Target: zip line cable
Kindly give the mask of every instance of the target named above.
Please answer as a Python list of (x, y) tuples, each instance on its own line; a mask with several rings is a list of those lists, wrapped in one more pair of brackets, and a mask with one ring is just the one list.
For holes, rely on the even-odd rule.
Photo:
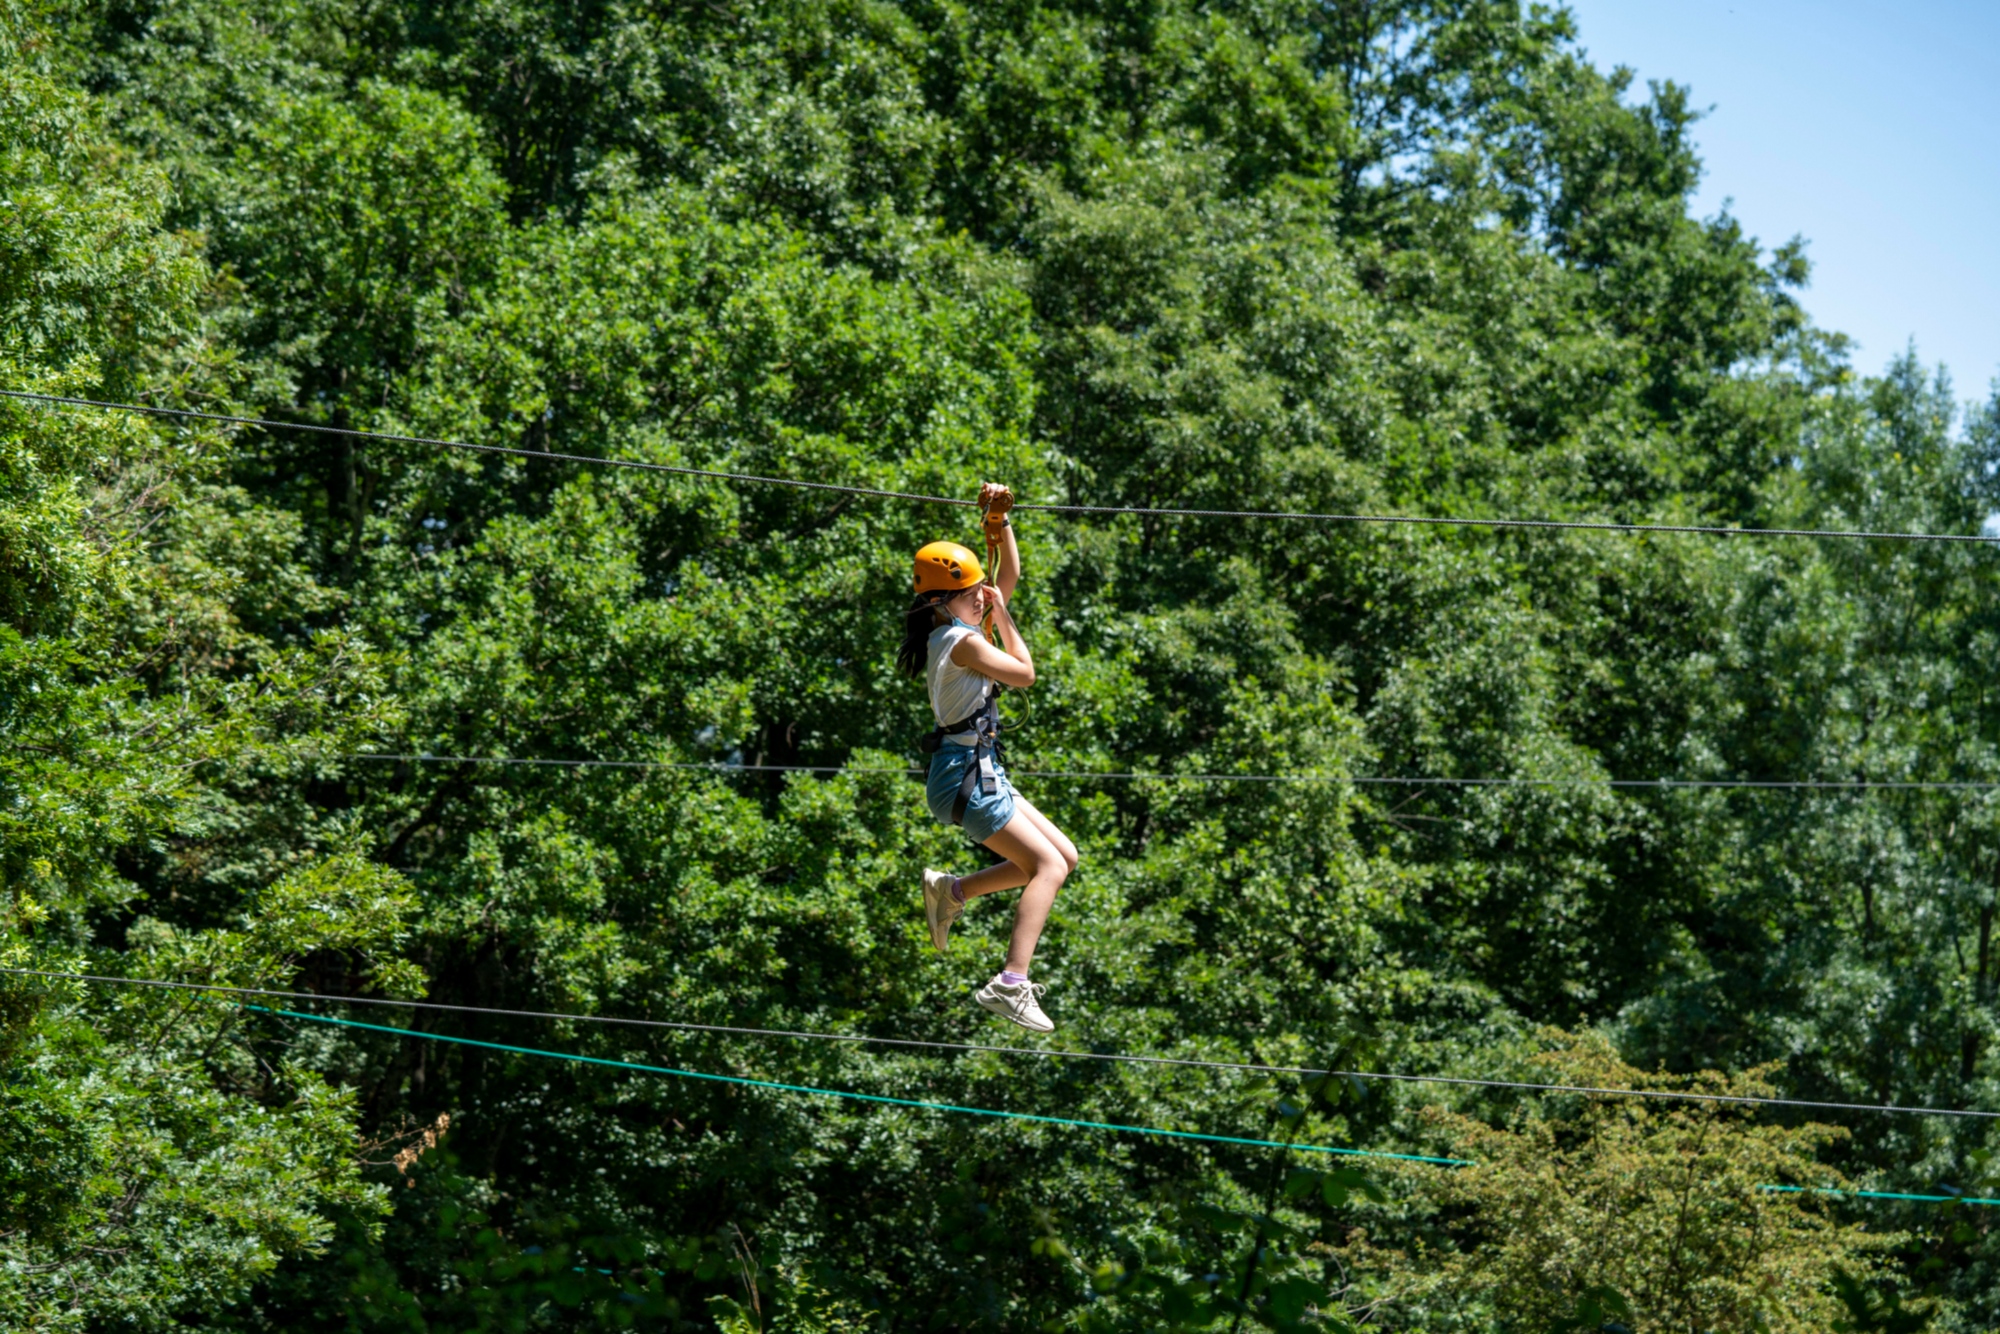
[[(1473, 1160), (1221, 1135), (1136, 1126), (914, 1100), (642, 1064), (386, 1026), (335, 1017), (246, 1005), (245, 1010), (287, 1018), (374, 1031), (643, 1073), (653, 1073), (742, 1086), (942, 1112), (975, 1115), (1053, 1125), (1253, 1147), (1357, 1157), (1367, 1157), (1451, 1167), (1476, 1166)], [(1936, 1195), (1767, 1184), (1756, 1187), (1759, 1191), (1902, 1201), (1991, 1205), (2000, 1204), (2000, 1198), (1953, 1195)]]
[[(1362, 785), (1465, 787), (1604, 787), (1616, 789), (2000, 790), (2000, 781), (1800, 780), (1681, 780), (1677, 779), (1377, 777), (1322, 774), (1248, 774), (1019, 770), (1010, 772), (1025, 778), (1155, 781), (1198, 783), (1346, 783)], [(761, 772), (900, 774), (915, 772), (912, 768), (891, 766), (733, 764), (721, 762), (624, 761), (589, 759), (549, 759), (528, 757), (363, 753), (348, 758), (365, 761), (481, 764), (545, 767), (699, 771), (716, 773)]]
[(570, 454), (435, 438), (366, 431), (315, 424), (288, 422), (152, 406), (0, 390), (0, 397), (259, 427), (308, 432), (394, 443), (419, 444), (539, 460), (593, 464), (696, 477), (976, 508), (976, 502), (839, 484), (704, 469), (636, 460)]
[(1381, 1072), (1368, 1072), (1049, 1048), (1019, 1047), (794, 1030), (781, 1030), (679, 1021), (485, 1007), (379, 997), (360, 997), (7, 967), (0, 974), (242, 996), (361, 1005), (514, 1018), (526, 1018), (749, 1037), (823, 1041), (934, 1050), (1087, 1060), (1110, 1063), (1212, 1069), (1236, 1072), (1398, 1083), (1431, 1083), (1451, 1086), (1759, 1106), (1999, 1120), (2000, 1112), (1888, 1104), (1863, 1104), (1671, 1090), (1648, 1090)]
[(1254, 1139), (1196, 1132), (1098, 1122), (1020, 1112), (930, 1102), (642, 1064), (557, 1051), (544, 1050), (299, 1012), (246, 1005), (248, 1010), (301, 1020), (598, 1066), (772, 1090), (927, 1110), (1132, 1134), (1357, 1157), (1369, 1157), (1447, 1166), (1471, 1165), (1468, 1160), (1311, 1144)]
[[(1016, 510), (1085, 515), (1255, 519), (1331, 523), (1591, 531), (1641, 535), (1670, 534), (1745, 537), (1825, 538), (1907, 542), (2000, 543), (2000, 534), (1945, 534), (1890, 531), (1730, 527), (1717, 525), (1682, 525), (1497, 518), (1461, 518), (1429, 516), (1052, 504), (1016, 502)], [(639, 460), (571, 454), (425, 437), (2, 389), (0, 397), (70, 407), (91, 408), (408, 444), (417, 444), (523, 458), (627, 468), (678, 475), (976, 509), (975, 501), (900, 491), (657, 463)]]

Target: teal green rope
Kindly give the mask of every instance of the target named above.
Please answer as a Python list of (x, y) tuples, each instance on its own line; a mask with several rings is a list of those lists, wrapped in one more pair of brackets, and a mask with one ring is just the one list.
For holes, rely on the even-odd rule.
[(1080, 1128), (1248, 1146), (1350, 1156), (1373, 1157), (1451, 1166), (1471, 1165), (1466, 1160), (1244, 1138), (1192, 1132), (1087, 1121), (1034, 1114), (927, 1102), (648, 1065), (400, 1028), (335, 1017), (246, 1005), (249, 1010), (307, 1021), (460, 1044), (513, 1053), (655, 1074), (660, 1074), (781, 1091), (937, 1111), (984, 1116)]
[[(1097, 1122), (999, 1110), (928, 1102), (648, 1065), (367, 1023), (355, 1020), (249, 1005), (244, 1009), (290, 1018), (502, 1051), (647, 1073), (660, 1074), (759, 1088), (943, 1112), (976, 1115), (1089, 1129), (1239, 1145), (1455, 1166), (1474, 1166), (1473, 1161), (1319, 1145), (1301, 1144)], [(1762, 1184), (1758, 1190), (1779, 1193), (1809, 1193), (1842, 1197), (1976, 1205), (2000, 1205), (2000, 1198), (1917, 1194)]]
[(1758, 1188), (1763, 1191), (1787, 1193), (1812, 1193), (1839, 1197), (1846, 1196), (1863, 1198), (1976, 1205), (2000, 1205), (2000, 1198), (1945, 1195), (1929, 1195), (1859, 1190), (1842, 1190), (1830, 1188), (1810, 1188), (1795, 1186), (1763, 1185)]

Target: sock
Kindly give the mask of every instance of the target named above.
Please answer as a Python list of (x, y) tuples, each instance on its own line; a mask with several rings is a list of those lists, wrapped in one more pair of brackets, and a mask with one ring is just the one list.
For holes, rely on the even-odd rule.
[(962, 881), (960, 877), (954, 876), (950, 890), (950, 896), (955, 903), (961, 906), (965, 905), (966, 899), (961, 887)]
[(999, 976), (1002, 983), (1008, 986), (1017, 986), (1028, 982), (1028, 975), (1024, 973), (1017, 973), (1010, 970), (1003, 969)]

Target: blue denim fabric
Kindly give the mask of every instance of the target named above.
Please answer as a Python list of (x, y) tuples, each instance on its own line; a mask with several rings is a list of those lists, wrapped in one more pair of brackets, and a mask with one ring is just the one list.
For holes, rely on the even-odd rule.
[[(947, 742), (932, 756), (927, 781), (927, 803), (930, 811), (940, 823), (951, 824), (951, 816), (966, 766), (972, 762), (976, 752), (973, 748)], [(989, 795), (977, 791), (968, 802), (962, 828), (974, 842), (983, 843), (1006, 825), (1015, 815), (1014, 794), (1003, 767), (996, 759), (995, 770), (999, 780), (997, 793)]]

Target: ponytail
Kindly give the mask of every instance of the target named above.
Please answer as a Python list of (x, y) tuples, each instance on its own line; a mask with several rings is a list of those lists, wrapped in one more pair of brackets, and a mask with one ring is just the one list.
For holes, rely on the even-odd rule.
[(904, 636), (896, 654), (896, 666), (903, 675), (914, 677), (922, 672), (926, 664), (929, 637), (937, 622), (937, 599), (930, 597), (920, 597), (905, 613), (905, 627)]

